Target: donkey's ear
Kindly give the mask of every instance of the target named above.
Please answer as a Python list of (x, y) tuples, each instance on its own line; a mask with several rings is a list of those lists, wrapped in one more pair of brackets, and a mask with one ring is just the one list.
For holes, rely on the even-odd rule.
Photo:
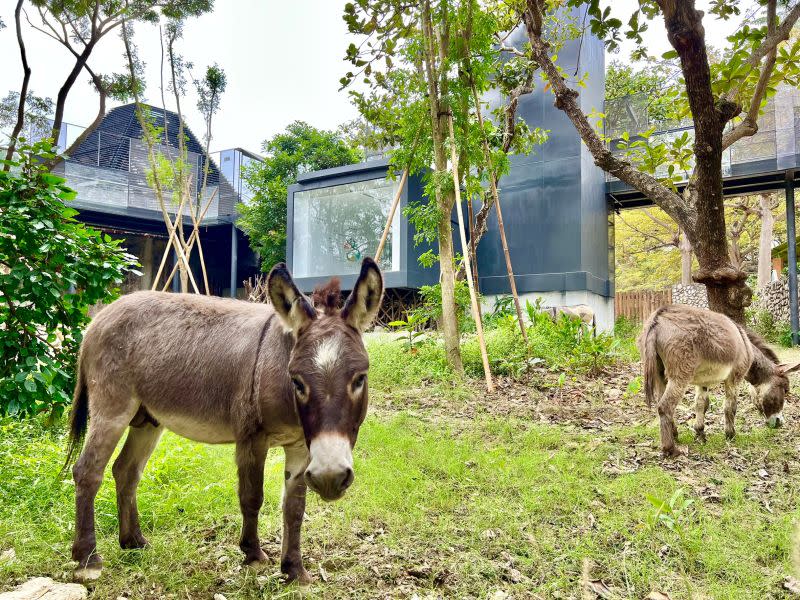
[(305, 325), (316, 318), (316, 312), (309, 301), (300, 291), (295, 284), (285, 264), (280, 262), (274, 266), (270, 272), (267, 280), (269, 297), (285, 328), (296, 334)]
[(360, 274), (356, 283), (341, 312), (341, 316), (349, 325), (362, 332), (368, 327), (377, 314), (380, 307), (383, 290), (383, 279), (379, 268), (372, 258), (367, 257), (363, 260)]
[(779, 367), (784, 374), (787, 374), (798, 371), (799, 368), (800, 370), (800, 363), (798, 363), (792, 366), (784, 365), (780, 365), (780, 367)]

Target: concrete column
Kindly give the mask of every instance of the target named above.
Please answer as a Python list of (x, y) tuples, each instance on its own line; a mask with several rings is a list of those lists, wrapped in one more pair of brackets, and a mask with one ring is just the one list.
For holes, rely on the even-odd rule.
[(153, 238), (149, 236), (143, 237), (143, 246), (141, 259), (142, 270), (142, 274), (140, 282), (140, 290), (148, 290), (152, 288), (153, 270)]
[(238, 242), (236, 226), (232, 222), (231, 227), (231, 245), (230, 278), (230, 297), (235, 298), (238, 284)]

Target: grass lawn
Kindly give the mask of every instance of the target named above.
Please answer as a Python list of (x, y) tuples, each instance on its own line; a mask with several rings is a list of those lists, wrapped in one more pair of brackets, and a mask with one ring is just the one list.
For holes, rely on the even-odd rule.
[[(659, 458), (655, 413), (644, 408), (639, 394), (617, 393), (629, 376), (610, 367), (611, 375), (555, 386), (547, 383), (548, 374), (521, 382), (501, 381), (499, 393), (489, 398), (477, 387), (447, 391), (443, 377), (425, 387), (425, 375), (404, 388), (377, 370), (373, 406), (356, 448), (356, 481), (344, 500), (329, 505), (310, 494), (303, 543), (306, 565), (317, 581), (303, 595), (315, 598), (435, 597), (439, 598), (643, 598), (655, 590), (673, 598), (790, 598), (782, 583), (792, 572), (793, 527), (799, 516), (800, 444), (797, 405), (788, 410), (789, 427), (774, 432), (763, 427), (747, 401), (740, 402), (739, 435), (731, 444), (723, 440), (719, 401), (711, 405), (708, 444), (695, 444), (687, 424), (681, 423), (681, 441), (689, 455), (670, 462)], [(278, 580), (282, 451), (271, 451), (267, 464), (266, 497), (261, 523), (262, 544), (275, 562), (261, 572), (242, 567), (237, 543), (240, 525), (232, 447), (199, 445), (167, 433), (146, 469), (138, 494), (143, 530), (153, 546), (145, 551), (121, 551), (117, 545), (114, 489), (110, 469), (97, 500), (98, 542), (107, 567), (91, 593), (91, 598), (211, 598), (219, 592), (229, 599), (290, 597), (301, 593)], [(45, 430), (34, 422), (0, 421), (0, 553), (13, 548), (16, 558), (0, 560), (0, 591), (37, 574), (69, 580), (74, 489), (56, 476), (64, 457), (62, 432)], [(691, 412), (685, 402), (683, 418)]]

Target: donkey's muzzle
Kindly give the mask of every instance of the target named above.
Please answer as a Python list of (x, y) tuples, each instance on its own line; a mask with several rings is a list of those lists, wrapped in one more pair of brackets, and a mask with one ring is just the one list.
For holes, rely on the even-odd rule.
[(778, 428), (783, 426), (785, 421), (784, 417), (782, 413), (778, 413), (771, 416), (767, 419), (767, 423), (768, 427), (773, 428)]
[(341, 498), (354, 479), (353, 469), (349, 467), (341, 471), (337, 471), (322, 473), (306, 470), (305, 476), (307, 484), (325, 500), (332, 501)]
[(354, 476), (352, 465), (352, 451), (349, 439), (336, 433), (323, 433), (314, 438), (310, 444), (310, 450), (311, 460), (305, 472), (305, 479), (310, 488), (319, 494), (324, 500), (331, 501), (339, 499), (353, 482)]

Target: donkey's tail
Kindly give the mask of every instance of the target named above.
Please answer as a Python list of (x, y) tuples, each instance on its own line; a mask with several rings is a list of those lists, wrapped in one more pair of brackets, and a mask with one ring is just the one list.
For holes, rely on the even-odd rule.
[(81, 450), (88, 425), (88, 396), (85, 375), (82, 366), (82, 362), (79, 357), (76, 372), (76, 381), (70, 418), (69, 441), (67, 449), (67, 456), (64, 464), (61, 470), (62, 477)]
[(652, 406), (655, 394), (655, 387), (657, 382), (661, 376), (658, 363), (659, 359), (656, 346), (656, 335), (655, 331), (660, 310), (652, 315), (641, 335), (641, 344), (640, 348), (643, 371), (645, 396), (648, 407)]

